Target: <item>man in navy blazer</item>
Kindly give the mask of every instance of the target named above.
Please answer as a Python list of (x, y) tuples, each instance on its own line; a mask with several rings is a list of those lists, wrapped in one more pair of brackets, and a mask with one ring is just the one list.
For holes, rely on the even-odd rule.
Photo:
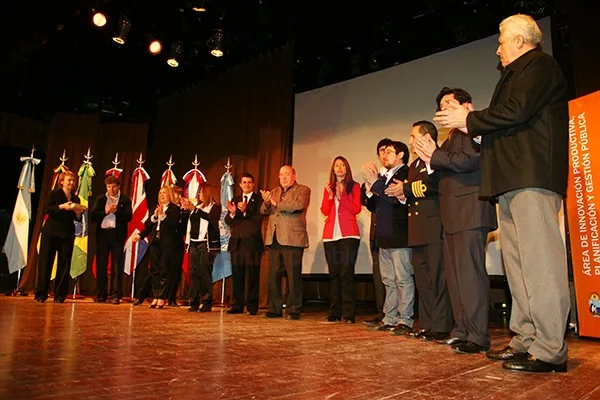
[(97, 293), (96, 302), (106, 302), (108, 292), (107, 277), (108, 257), (111, 256), (111, 302), (118, 305), (122, 296), (122, 282), (124, 270), (124, 246), (127, 235), (127, 226), (132, 217), (132, 201), (120, 191), (120, 180), (114, 176), (109, 176), (105, 179), (106, 193), (97, 198), (90, 214), (90, 220), (96, 224), (96, 259)]

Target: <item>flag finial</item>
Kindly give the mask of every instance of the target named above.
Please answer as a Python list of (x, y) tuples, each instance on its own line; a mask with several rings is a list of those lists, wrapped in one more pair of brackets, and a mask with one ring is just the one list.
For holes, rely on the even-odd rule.
[(143, 152), (142, 154), (141, 152), (139, 157), (138, 160), (136, 160), (139, 165), (140, 169), (145, 161), (142, 156), (143, 156)]
[(166, 164), (168, 166), (168, 170), (171, 170), (171, 167), (176, 163), (172, 162), (172, 155), (171, 153), (169, 160)]
[(34, 142), (31, 150), (31, 156), (29, 157), (33, 158), (34, 157), (35, 149), (36, 151), (35, 144)]
[(225, 166), (227, 174), (228, 172), (229, 174), (230, 170), (233, 166), (230, 162), (230, 157), (228, 157), (227, 164)]
[(87, 152), (86, 156), (85, 154), (84, 157), (85, 161), (83, 162), (86, 164), (91, 164), (91, 160), (93, 157), (93, 155), (91, 155), (91, 149), (92, 148), (88, 147)]
[(61, 166), (64, 166), (65, 163), (68, 159), (68, 157), (66, 157), (66, 149), (64, 149), (63, 152), (62, 156), (58, 159), (61, 161)]
[(194, 169), (198, 169), (197, 168), (200, 164), (200, 162), (198, 162), (197, 155), (196, 153), (195, 155), (194, 162), (192, 164), (194, 167)]
[[(118, 168), (116, 167), (120, 164), (121, 160), (120, 162), (118, 158), (118, 153), (119, 152), (115, 153), (115, 157), (113, 161), (112, 162), (114, 166), (114, 168)], [(141, 155), (140, 156), (141, 158)]]

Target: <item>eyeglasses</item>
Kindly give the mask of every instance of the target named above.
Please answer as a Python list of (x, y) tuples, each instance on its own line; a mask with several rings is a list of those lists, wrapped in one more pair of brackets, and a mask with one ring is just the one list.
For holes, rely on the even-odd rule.
[(390, 150), (385, 150), (385, 155), (395, 155), (397, 154), (396, 150), (392, 149), (388, 149)]

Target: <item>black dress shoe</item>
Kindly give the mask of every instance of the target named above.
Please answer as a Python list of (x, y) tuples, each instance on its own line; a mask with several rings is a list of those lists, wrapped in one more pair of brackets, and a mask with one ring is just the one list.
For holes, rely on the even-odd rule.
[(55, 297), (54, 299), (54, 303), (63, 303), (65, 302), (65, 298), (59, 297)]
[(413, 329), (413, 328), (405, 324), (401, 324), (403, 323), (396, 325), (391, 331), (390, 333), (393, 335), (398, 336), (404, 336), (405, 332), (414, 330)]
[(268, 312), (262, 317), (267, 318), (282, 318), (282, 315), (277, 313), (272, 312)]
[(436, 343), (444, 345), (449, 345), (453, 347), (455, 347), (459, 345), (464, 341), (456, 337), (448, 337), (450, 338), (433, 340)]
[(254, 316), (257, 315), (257, 310), (250, 310), (247, 312), (247, 316), (248, 315)]
[(188, 309), (189, 312), (197, 312), (199, 309), (199, 305), (191, 305)]
[(242, 314), (243, 312), (243, 310), (242, 309), (232, 308), (228, 310), (227, 309), (227, 314)]
[(363, 321), (364, 324), (368, 326), (373, 327), (377, 326), (377, 325), (383, 320), (375, 316), (375, 318), (368, 320)]
[(300, 319), (300, 315), (298, 314), (288, 314), (286, 318), (288, 320), (298, 320)]
[(113, 298), (111, 301), (111, 303), (115, 305), (119, 305), (121, 302), (119, 298)]
[(179, 304), (175, 301), (169, 301), (167, 305), (169, 307), (178, 308), (179, 306)]
[(385, 324), (382, 320), (377, 326), (371, 327), (366, 327), (370, 330), (375, 331), (392, 331), (397, 326)]
[(333, 323), (340, 322), (341, 319), (339, 317), (333, 316), (328, 316), (324, 318), (324, 322)]
[(205, 304), (201, 304), (199, 310), (198, 308), (198, 312), (202, 312), (200, 313), (207, 312), (211, 312), (212, 306), (210, 305)]
[(450, 333), (446, 332), (437, 332), (429, 331), (424, 334), (421, 338), (423, 341), (428, 342), (439, 340), (446, 340), (450, 338)]
[(349, 324), (355, 324), (356, 322), (354, 317), (349, 317), (351, 318), (345, 318), (343, 319), (344, 323)]
[(559, 364), (553, 364), (536, 359), (533, 355), (527, 353), (523, 356), (514, 358), (510, 360), (503, 362), (502, 367), (507, 370), (523, 372), (536, 372), (540, 373), (559, 372), (567, 372), (567, 361)]
[(404, 336), (408, 338), (416, 339), (420, 339), (429, 332), (424, 329), (419, 329), (414, 328), (407, 330), (404, 332)]
[(35, 301), (39, 303), (44, 303), (46, 300), (46, 298), (38, 297), (37, 298), (36, 296)]
[(473, 342), (469, 341), (465, 341), (460, 344), (456, 346), (453, 346), (453, 348), (457, 353), (464, 354), (476, 354), (484, 352), (490, 349)]
[(106, 298), (100, 297), (96, 297), (94, 300), (95, 303), (106, 303)]
[(137, 299), (138, 298), (134, 299), (133, 304), (133, 306), (138, 306), (142, 304), (143, 302), (143, 300)]
[(499, 350), (489, 350), (486, 354), (487, 358), (494, 360), (506, 361), (511, 360), (517, 358), (521, 358), (527, 355), (527, 353), (519, 352), (509, 346), (507, 346)]

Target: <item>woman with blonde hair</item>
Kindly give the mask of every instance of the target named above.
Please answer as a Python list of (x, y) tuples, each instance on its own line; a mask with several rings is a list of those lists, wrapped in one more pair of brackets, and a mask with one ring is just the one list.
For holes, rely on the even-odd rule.
[(189, 311), (210, 312), (212, 307), (212, 270), (214, 261), (217, 254), (221, 250), (219, 224), (221, 213), (221, 206), (219, 202), (219, 193), (213, 184), (205, 183), (200, 186), (198, 194), (198, 204), (194, 207), (190, 205), (190, 214), (187, 225), (186, 242), (188, 247), (190, 266), (190, 289), (189, 293), (190, 303)]
[(347, 160), (341, 156), (337, 156), (333, 161), (330, 171), (330, 179), (325, 185), (321, 207), (321, 211), (326, 217), (323, 233), (323, 243), (330, 276), (330, 306), (328, 316), (324, 321), (331, 322), (338, 322), (343, 318), (346, 323), (355, 323), (356, 299), (354, 278), (355, 266), (360, 240), (360, 233), (356, 217), (362, 209), (360, 194), (360, 185), (353, 180), (351, 168)]
[(70, 266), (74, 246), (75, 234), (74, 220), (81, 221), (81, 214), (87, 207), (80, 205), (80, 200), (75, 194), (77, 176), (71, 171), (65, 171), (59, 175), (59, 188), (51, 192), (46, 202), (46, 212), (47, 218), (43, 225), (40, 242), (40, 249), (38, 261), (38, 271), (35, 301), (42, 303), (48, 298), (48, 288), (55, 257), (57, 261), (56, 274), (54, 288), (54, 303), (64, 303), (68, 291)]
[(178, 248), (182, 245), (181, 241), (180, 226), (180, 207), (174, 203), (173, 188), (165, 186), (160, 189), (158, 196), (158, 203), (151, 217), (146, 221), (144, 231), (134, 237), (132, 241), (136, 242), (147, 236), (149, 237), (149, 246), (150, 272), (152, 283), (153, 300), (149, 307), (152, 308), (163, 308), (168, 295), (168, 288), (167, 284), (170, 267), (171, 264), (176, 257)]

